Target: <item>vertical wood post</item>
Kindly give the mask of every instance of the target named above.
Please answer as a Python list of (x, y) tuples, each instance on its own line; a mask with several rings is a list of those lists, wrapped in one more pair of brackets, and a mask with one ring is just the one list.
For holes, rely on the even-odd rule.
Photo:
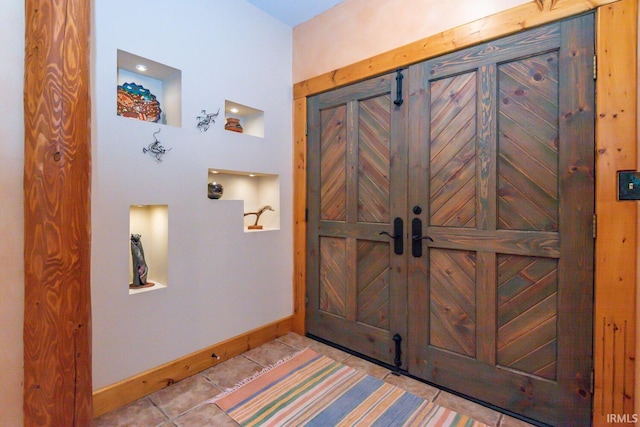
[(636, 315), (635, 311), (637, 246), (637, 203), (617, 201), (617, 171), (637, 169), (637, 154), (636, 129), (637, 111), (636, 104), (637, 22), (638, 0), (622, 0), (599, 8), (597, 16), (597, 57), (598, 73), (596, 85), (597, 103), (596, 128), (596, 203), (597, 225), (595, 285), (594, 348), (595, 389), (593, 409), (593, 426), (611, 425), (634, 415), (635, 353)]
[(24, 426), (91, 426), (93, 421), (91, 367), (90, 269), (90, 139), (89, 58), (90, 2), (83, 0), (25, 0), (26, 38), (24, 93), (25, 156), (24, 177), (25, 245), (24, 390)]
[(294, 99), (293, 120), (294, 124), (293, 135), (294, 139), (293, 180), (294, 202), (294, 267), (293, 288), (294, 304), (293, 331), (303, 335), (306, 331), (305, 321), (306, 309), (306, 225), (307, 176), (306, 172), (307, 156), (306, 151), (307, 97)]

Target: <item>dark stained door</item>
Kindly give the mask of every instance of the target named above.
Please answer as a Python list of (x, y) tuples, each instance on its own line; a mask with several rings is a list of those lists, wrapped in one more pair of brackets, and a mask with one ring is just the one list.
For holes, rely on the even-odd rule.
[[(308, 165), (308, 279), (307, 332), (354, 350), (392, 365), (394, 358), (394, 334), (406, 335), (407, 319), (406, 256), (395, 253), (394, 224), (406, 221), (406, 105), (395, 106), (395, 75), (388, 75), (309, 98)], [(398, 244), (404, 243), (406, 233), (401, 233)]]
[(434, 241), (421, 240), (423, 255), (408, 260), (409, 336), (409, 372), (424, 379), (525, 416), (551, 425), (589, 425), (591, 407), (593, 250), (592, 217), (594, 210), (594, 147), (593, 16), (587, 15), (440, 57), (410, 68), (409, 185), (409, 207), (420, 206), (422, 214), (408, 216), (423, 221), (423, 233)]

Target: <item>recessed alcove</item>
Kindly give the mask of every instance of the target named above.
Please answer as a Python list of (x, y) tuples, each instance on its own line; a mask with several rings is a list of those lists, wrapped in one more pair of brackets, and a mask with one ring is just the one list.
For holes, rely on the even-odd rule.
[[(212, 203), (218, 203), (230, 200), (242, 200), (244, 205), (243, 211), (244, 215), (243, 228), (245, 232), (254, 232), (274, 230), (280, 230), (280, 199), (279, 176), (275, 174), (226, 170), (211, 168), (208, 172), (208, 183), (216, 182), (223, 186), (223, 194), (219, 199), (211, 200)], [(258, 225), (263, 228), (256, 229), (256, 215), (251, 213), (259, 212), (264, 209), (259, 218)], [(269, 210), (266, 206), (270, 206), (274, 210)]]
[[(160, 289), (167, 287), (168, 253), (168, 205), (131, 205), (129, 215), (130, 235), (140, 235), (145, 260), (148, 267), (147, 283), (153, 283), (153, 286), (133, 288), (129, 288), (129, 295)], [(129, 287), (133, 282), (133, 261), (131, 253), (131, 245), (129, 245)]]
[[(124, 117), (145, 121), (149, 121), (181, 128), (182, 106), (182, 93), (181, 70), (160, 63), (122, 50), (117, 50), (117, 114)], [(160, 112), (156, 113), (158, 107)]]
[[(264, 138), (264, 111), (248, 106), (231, 101), (225, 99), (225, 116), (226, 122), (225, 129), (229, 131), (233, 131), (262, 138)], [(239, 119), (240, 129), (230, 125), (229, 119)]]

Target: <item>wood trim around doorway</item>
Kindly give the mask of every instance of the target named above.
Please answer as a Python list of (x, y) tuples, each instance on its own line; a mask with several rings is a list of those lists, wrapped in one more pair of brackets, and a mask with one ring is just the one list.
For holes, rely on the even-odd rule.
[(594, 340), (594, 409), (593, 426), (606, 425), (613, 414), (620, 418), (634, 413), (635, 385), (637, 238), (637, 203), (617, 201), (617, 171), (637, 169), (637, 144), (636, 135), (637, 113), (637, 26), (638, 5), (636, 0), (561, 0), (557, 2), (544, 1), (542, 11), (536, 2), (531, 2), (430, 37), (296, 84), (294, 88), (294, 285), (294, 304), (293, 331), (304, 334), (305, 329), (306, 271), (306, 101), (308, 96), (349, 84), (405, 66), (476, 44), (596, 9), (596, 47), (598, 62), (596, 89), (596, 210), (594, 220), (596, 234)]

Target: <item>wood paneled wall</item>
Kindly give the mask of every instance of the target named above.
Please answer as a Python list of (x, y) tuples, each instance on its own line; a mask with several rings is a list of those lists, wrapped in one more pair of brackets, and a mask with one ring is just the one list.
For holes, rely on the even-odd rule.
[(83, 0), (26, 0), (26, 39), (24, 93), (25, 158), (24, 175), (25, 247), (24, 390), (24, 426), (91, 426), (93, 421), (91, 367), (90, 269), (90, 151), (89, 48), (90, 2)]
[(637, 69), (637, 0), (536, 0), (498, 14), (447, 31), (299, 83), (294, 85), (294, 265), (294, 296), (295, 300), (294, 331), (304, 333), (306, 270), (305, 235), (303, 226), (306, 203), (306, 114), (303, 106), (308, 96), (342, 86), (485, 41), (596, 9), (597, 17), (597, 48), (599, 68), (597, 81), (596, 186), (597, 237), (596, 241), (594, 367), (595, 378), (593, 426), (608, 425), (607, 414), (634, 415), (636, 326), (635, 303), (636, 299), (637, 229), (637, 203), (617, 201), (616, 171), (627, 169), (636, 170)]

